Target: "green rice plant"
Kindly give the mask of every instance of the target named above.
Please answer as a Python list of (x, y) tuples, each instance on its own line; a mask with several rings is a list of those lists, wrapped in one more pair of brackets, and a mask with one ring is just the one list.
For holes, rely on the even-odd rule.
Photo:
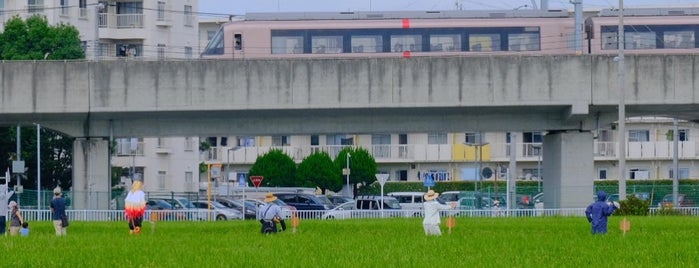
[(1, 236), (4, 267), (434, 267), (588, 267), (592, 266), (617, 267), (690, 267), (699, 263), (695, 242), (699, 237), (699, 217), (680, 216), (672, 217), (646, 216), (630, 216), (631, 229), (624, 234), (618, 227), (622, 217), (614, 216), (609, 219), (609, 233), (605, 235), (591, 235), (589, 223), (582, 217), (480, 218), (458, 218), (450, 235), (443, 225), (443, 236), (424, 236), (421, 218), (402, 218), (347, 220), (303, 220), (294, 234), (291, 227), (284, 232), (272, 235), (262, 235), (257, 221), (177, 222), (159, 222), (154, 226), (146, 221), (141, 235), (128, 235), (127, 222), (72, 222), (66, 237), (56, 237), (50, 222), (32, 222), (30, 237)]

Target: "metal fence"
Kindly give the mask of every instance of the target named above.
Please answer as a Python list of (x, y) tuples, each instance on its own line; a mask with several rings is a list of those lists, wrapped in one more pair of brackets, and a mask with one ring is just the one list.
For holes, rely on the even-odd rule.
[[(571, 209), (509, 209), (467, 210), (448, 210), (442, 211), (442, 217), (451, 216), (465, 218), (504, 217), (584, 217), (585, 208), (573, 208)], [(307, 210), (296, 210), (296, 216), (302, 219), (330, 220), (357, 219), (400, 218), (422, 217), (422, 210), (359, 210), (339, 216), (329, 217), (329, 211)], [(70, 221), (89, 222), (110, 222), (125, 221), (124, 212), (120, 210), (68, 210), (67, 214)], [(202, 218), (199, 211), (175, 210), (159, 210), (155, 211), (147, 211), (144, 220), (153, 222), (164, 221), (188, 221), (195, 222), (214, 221), (215, 217)], [(27, 221), (51, 221), (51, 212), (47, 210), (25, 209), (21, 211), (23, 218)], [(684, 207), (675, 209), (678, 215), (690, 215), (695, 216), (699, 215), (699, 207)], [(660, 208), (649, 208), (651, 216), (663, 214)]]

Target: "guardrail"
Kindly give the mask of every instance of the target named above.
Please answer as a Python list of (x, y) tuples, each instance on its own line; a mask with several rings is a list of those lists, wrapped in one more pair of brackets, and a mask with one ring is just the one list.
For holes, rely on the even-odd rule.
[[(441, 212), (441, 216), (472, 217), (551, 217), (555, 216), (584, 217), (585, 208), (573, 208), (571, 209), (504, 209), (496, 210), (492, 209), (486, 210), (445, 210)], [(352, 210), (342, 211), (343, 214), (334, 214), (331, 218), (328, 210), (298, 210), (294, 212), (297, 217), (304, 219), (354, 219), (402, 217), (422, 217), (422, 210)], [(201, 211), (191, 210), (156, 210), (147, 212), (143, 220), (156, 221), (214, 221), (216, 217), (202, 217)], [(70, 210), (66, 212), (70, 220), (75, 221), (125, 221), (124, 212), (120, 210)], [(25, 221), (51, 221), (51, 212), (47, 210), (24, 209), (20, 211)], [(679, 215), (699, 215), (699, 207), (684, 207), (675, 209)], [(659, 207), (649, 208), (649, 215), (661, 215)]]

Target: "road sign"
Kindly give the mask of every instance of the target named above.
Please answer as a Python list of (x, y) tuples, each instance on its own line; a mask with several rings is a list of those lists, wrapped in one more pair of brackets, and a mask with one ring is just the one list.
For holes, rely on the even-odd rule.
[(426, 187), (433, 187), (435, 186), (435, 182), (433, 178), (432, 174), (428, 173), (425, 174), (424, 185)]
[(213, 178), (217, 178), (221, 177), (221, 173), (222, 165), (218, 164), (214, 164), (210, 166), (212, 167), (211, 168), (210, 170), (212, 179)]
[(389, 176), (389, 174), (377, 174), (375, 175), (381, 186), (383, 186), (387, 180)]
[(263, 179), (263, 176), (250, 176), (250, 179), (255, 187), (259, 187)]

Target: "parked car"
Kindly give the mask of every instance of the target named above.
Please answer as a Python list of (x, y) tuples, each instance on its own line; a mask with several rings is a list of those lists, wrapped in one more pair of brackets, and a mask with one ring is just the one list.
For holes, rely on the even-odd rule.
[(312, 194), (298, 193), (276, 193), (277, 198), (287, 204), (296, 208), (296, 210), (328, 210), (334, 207), (327, 199), (323, 200), (323, 199), (317, 196)]
[[(280, 206), (282, 211), (281, 213), (283, 218), (290, 219), (295, 214), (297, 209), (293, 206), (291, 206), (287, 204), (283, 201), (279, 199), (276, 200), (272, 202)], [(257, 208), (258, 209), (266, 204), (263, 201), (254, 199), (248, 199), (245, 201), (254, 203)]]
[[(650, 193), (646, 192), (638, 192), (634, 193), (631, 193), (627, 194), (627, 200), (629, 196), (634, 196), (639, 199), (643, 201), (647, 201), (650, 200)], [(610, 201), (620, 201), (619, 198), (619, 194), (612, 194), (610, 195), (609, 195), (607, 200)]]
[(206, 209), (200, 209), (195, 207), (189, 199), (182, 197), (175, 197), (161, 198), (153, 197), (148, 200), (162, 200), (169, 203), (176, 210), (186, 210), (182, 212), (186, 214), (186, 219), (191, 220), (202, 220), (204, 221), (214, 217), (210, 217), (211, 212)]
[[(695, 204), (693, 200), (689, 199), (686, 195), (687, 194), (678, 194), (677, 200), (678, 202), (678, 206), (681, 207), (695, 207)], [(663, 197), (663, 199), (659, 202), (658, 207), (663, 208), (672, 208), (674, 204), (673, 205), (674, 201), (673, 194), (668, 194)]]
[[(258, 206), (255, 202), (247, 200), (243, 203), (242, 199), (218, 198), (214, 199), (220, 203), (229, 208), (234, 209), (242, 213), (244, 209), (245, 220), (246, 219), (256, 219), (256, 215)], [(244, 208), (243, 210), (243, 204), (245, 204)]]
[(242, 213), (234, 209), (229, 208), (220, 203), (216, 201), (199, 200), (197, 201), (192, 201), (193, 206), (200, 209), (206, 209), (214, 212), (215, 220), (229, 220), (242, 219), (243, 217)]
[(354, 199), (350, 197), (344, 196), (327, 196), (328, 199), (336, 206), (349, 202), (354, 201)]
[(143, 219), (154, 221), (165, 221), (182, 220), (186, 219), (185, 213), (179, 212), (169, 203), (163, 200), (148, 200), (146, 203), (146, 214)]
[(420, 192), (394, 192), (386, 194), (397, 199), (402, 209), (406, 210), (411, 211), (410, 215), (417, 217), (422, 217), (422, 211), (424, 208), (424, 194), (426, 193)]
[[(400, 205), (396, 199), (392, 197), (384, 196), (382, 199), (381, 196), (364, 196), (356, 198), (357, 200), (350, 201), (342, 204), (324, 213), (321, 217), (323, 219), (340, 219), (363, 218), (386, 217), (400, 217), (404, 216), (404, 212), (401, 211)], [(383, 199), (383, 210), (381, 210), (381, 202)]]

